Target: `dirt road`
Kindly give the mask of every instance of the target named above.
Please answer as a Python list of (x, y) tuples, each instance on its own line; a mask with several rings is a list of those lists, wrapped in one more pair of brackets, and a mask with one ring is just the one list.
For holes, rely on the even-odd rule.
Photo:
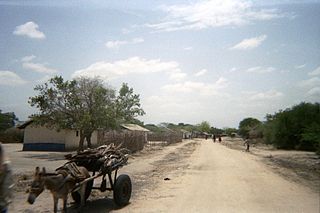
[(124, 212), (313, 212), (318, 213), (320, 209), (320, 201), (319, 194), (295, 183), (291, 182), (276, 174), (258, 160), (257, 157), (244, 152), (229, 149), (217, 143), (214, 143), (210, 140), (202, 140), (200, 146), (188, 160), (191, 164), (185, 175), (162, 184), (148, 197), (142, 200), (136, 200), (127, 208), (121, 210)]
[[(260, 161), (258, 157), (242, 151), (230, 149), (211, 140), (191, 140), (161, 148), (150, 148), (134, 155), (129, 160), (130, 164), (121, 169), (121, 173), (129, 173), (133, 183), (133, 193), (129, 205), (119, 210), (112, 202), (112, 194), (95, 192), (89, 199), (83, 211), (87, 213), (121, 212), (313, 212), (318, 213), (320, 209), (319, 205), (319, 194), (301, 185), (285, 179)], [(52, 196), (47, 192), (40, 196), (37, 202), (32, 206), (25, 202), (26, 195), (22, 191), (18, 191), (15, 197), (16, 201), (12, 212), (26, 212), (30, 213), (47, 212), (52, 212)], [(11, 152), (11, 156), (21, 159), (15, 166), (17, 171), (22, 171), (18, 168), (22, 165), (23, 157), (33, 156), (34, 162), (47, 164), (54, 169), (63, 162), (59, 153), (50, 153), (48, 157), (45, 153), (17, 153)], [(73, 204), (69, 204), (69, 213), (77, 212)], [(51, 157), (55, 157), (58, 161), (52, 161)], [(28, 169), (34, 166), (28, 164)]]

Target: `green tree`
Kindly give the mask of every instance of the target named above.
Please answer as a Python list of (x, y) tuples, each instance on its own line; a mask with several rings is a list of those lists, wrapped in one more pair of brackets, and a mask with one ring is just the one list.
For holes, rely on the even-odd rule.
[(126, 122), (135, 123), (139, 123), (136, 119), (137, 116), (141, 116), (145, 114), (144, 110), (141, 107), (140, 101), (140, 97), (138, 94), (134, 94), (133, 88), (130, 88), (127, 83), (123, 83), (115, 102), (116, 114), (117, 121), (119, 124), (122, 123)]
[(18, 120), (15, 115), (14, 112), (1, 113), (3, 112), (0, 109), (0, 132), (2, 132), (14, 126), (15, 125), (15, 121), (17, 121)]
[(246, 118), (242, 120), (239, 124), (239, 134), (243, 137), (245, 138), (249, 136), (249, 132), (254, 128), (255, 128), (262, 124), (261, 123), (258, 119), (249, 117), (250, 118)]
[(209, 133), (211, 129), (210, 123), (207, 121), (202, 121), (201, 123), (196, 126), (198, 126), (198, 130), (202, 132), (206, 132)]
[(318, 155), (320, 155), (320, 124), (315, 122), (313, 122), (305, 128), (304, 128), (301, 137), (302, 135), (302, 142), (309, 144), (314, 147)]
[(83, 149), (84, 140), (86, 139), (89, 147), (91, 146), (91, 136), (94, 130), (101, 128), (109, 128), (113, 129), (118, 127), (120, 121), (126, 121), (132, 119), (137, 113), (136, 106), (140, 106), (138, 96), (133, 94), (132, 88), (126, 90), (122, 88), (118, 97), (115, 96), (115, 90), (109, 87), (106, 87), (100, 79), (80, 78), (70, 81), (64, 81), (62, 77), (56, 76), (43, 85), (36, 86), (35, 89), (39, 94), (29, 99), (30, 105), (39, 109), (39, 113), (31, 116), (34, 121), (38, 124), (47, 126), (58, 130), (63, 129), (76, 129), (80, 131), (79, 150)]
[[(114, 113), (115, 101), (115, 90), (109, 87), (104, 86), (102, 80), (95, 78), (93, 79), (84, 77), (76, 79), (76, 90), (77, 98), (81, 104), (81, 108), (79, 110), (81, 111), (80, 122), (83, 130), (80, 129), (80, 138), (79, 147), (82, 148), (83, 146), (84, 138), (85, 138), (89, 147), (91, 147), (91, 139), (92, 133), (96, 130), (100, 128), (116, 128), (116, 121)], [(83, 132), (81, 135), (82, 130)]]
[(228, 136), (232, 136), (233, 133), (237, 133), (239, 131), (235, 128), (229, 128), (227, 127), (223, 129), (226, 135), (227, 133)]
[(220, 129), (221, 128), (211, 127), (210, 132), (210, 133), (215, 135), (219, 135), (223, 134), (224, 130)]
[(264, 126), (264, 138), (266, 142), (274, 145), (278, 148), (288, 149), (315, 150), (319, 149), (319, 137), (320, 115), (320, 103), (304, 103), (304, 102), (292, 107), (274, 114), (275, 115), (267, 115), (267, 120)]

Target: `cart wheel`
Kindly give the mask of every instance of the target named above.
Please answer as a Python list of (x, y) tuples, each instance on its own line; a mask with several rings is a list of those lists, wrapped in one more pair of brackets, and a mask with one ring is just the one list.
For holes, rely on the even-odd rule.
[[(85, 201), (87, 200), (91, 193), (94, 181), (95, 180), (90, 180), (92, 181), (88, 181), (86, 186), (85, 195)], [(74, 191), (76, 192), (72, 192), (71, 195), (73, 199), (77, 204), (81, 203), (81, 197), (79, 191)]]
[(132, 186), (130, 178), (128, 175), (122, 174), (116, 180), (115, 185), (114, 183), (113, 195), (115, 203), (119, 206), (124, 206), (129, 203), (130, 198), (131, 196)]

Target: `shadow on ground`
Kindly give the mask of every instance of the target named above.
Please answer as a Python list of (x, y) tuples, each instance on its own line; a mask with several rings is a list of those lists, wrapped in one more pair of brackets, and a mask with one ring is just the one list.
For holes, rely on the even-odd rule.
[(118, 206), (117, 206), (111, 198), (99, 198), (101, 199), (89, 200), (87, 201), (84, 207), (80, 210), (78, 205), (74, 203), (73, 203), (67, 208), (67, 212), (70, 213), (76, 213), (80, 212), (85, 213), (104, 213), (109, 212), (113, 210), (117, 210), (122, 208)]
[(27, 157), (28, 158), (40, 159), (44, 160), (53, 161), (62, 160), (66, 160), (64, 155), (65, 155), (64, 153), (60, 154), (61, 153), (46, 153), (42, 154), (28, 154)]

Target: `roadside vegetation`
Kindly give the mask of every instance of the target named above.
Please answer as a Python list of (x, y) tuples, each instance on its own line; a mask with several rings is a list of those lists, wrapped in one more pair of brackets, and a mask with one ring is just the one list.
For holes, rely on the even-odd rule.
[(297, 150), (314, 151), (320, 154), (320, 103), (305, 103), (303, 102), (299, 104), (287, 109), (278, 112), (272, 115), (266, 115), (266, 121), (262, 122), (254, 118), (246, 118), (241, 121), (239, 125), (239, 134), (243, 137), (261, 138), (264, 143), (270, 144), (279, 149)]
[(0, 140), (1, 142), (12, 143), (18, 143), (23, 141), (23, 131), (15, 128), (15, 124), (18, 120), (18, 118), (16, 117), (14, 112), (2, 112), (2, 110), (0, 110)]

